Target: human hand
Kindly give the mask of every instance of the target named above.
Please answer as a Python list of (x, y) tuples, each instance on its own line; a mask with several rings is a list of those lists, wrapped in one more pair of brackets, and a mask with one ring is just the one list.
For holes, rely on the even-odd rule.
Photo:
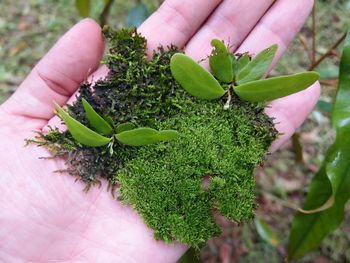
[[(49, 123), (56, 123), (57, 119), (53, 118), (53, 100), (62, 105), (67, 102), (90, 71), (97, 68), (103, 52), (104, 45), (100, 29), (96, 23), (91, 20), (83, 20), (62, 37), (58, 42), (38, 64), (10, 99), (0, 107), (0, 169), (2, 173), (0, 179), (0, 226), (0, 261), (11, 262), (46, 262), (53, 261), (76, 262), (175, 262), (187, 248), (180, 244), (167, 245), (154, 240), (152, 231), (145, 226), (141, 218), (129, 207), (124, 206), (114, 200), (110, 194), (103, 189), (93, 188), (86, 194), (81, 191), (83, 185), (77, 182), (71, 176), (56, 174), (52, 171), (64, 169), (64, 161), (55, 159), (42, 160), (38, 158), (49, 155), (45, 149), (32, 146), (24, 147), (24, 139), (34, 137), (32, 130), (41, 130)], [(276, 42), (280, 47), (276, 59), (280, 56), (304, 22), (312, 6), (312, 0), (263, 0), (259, 1), (247, 0), (243, 1), (233, 0), (190, 0), (168, 0), (138, 29), (148, 40), (148, 46), (151, 51), (159, 45), (175, 44), (180, 47), (186, 46), (185, 50), (187, 54), (198, 60), (210, 53), (210, 39), (215, 38), (223, 39), (231, 44), (233, 50), (257, 52)], [(316, 102), (319, 94), (319, 85), (315, 84), (306, 91), (272, 102), (266, 113), (276, 118), (277, 128), (285, 134), (273, 144), (274, 150), (285, 141), (303, 121)], [(102, 67), (93, 73), (95, 80), (106, 73), (106, 69)]]

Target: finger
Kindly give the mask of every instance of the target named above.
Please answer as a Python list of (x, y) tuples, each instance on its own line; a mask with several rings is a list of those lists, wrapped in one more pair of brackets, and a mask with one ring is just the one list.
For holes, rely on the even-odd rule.
[(213, 11), (222, 0), (166, 0), (155, 13), (148, 18), (139, 28), (138, 30), (147, 40), (148, 49), (151, 51), (155, 50), (160, 45), (166, 46), (172, 44), (181, 48), (185, 45), (206, 19)]
[(297, 128), (299, 128), (304, 121), (308, 115), (313, 109), (319, 98), (320, 94), (320, 86), (319, 82), (317, 82), (307, 89), (298, 93), (273, 101), (270, 105), (265, 111), (270, 117), (275, 118), (274, 122), (276, 128), (281, 134), (277, 140), (273, 142), (272, 146), (271, 146), (269, 151), (274, 152), (293, 135)]
[[(203, 22), (211, 13), (222, 0), (194, 0), (190, 1), (168, 0), (163, 3), (159, 9), (138, 28), (138, 32), (142, 34), (147, 40), (148, 50), (153, 51), (160, 45), (164, 46), (173, 44), (179, 47), (183, 47), (193, 34)], [(97, 72), (93, 74), (93, 79), (98, 79), (107, 74), (108, 70), (105, 66), (101, 66)], [(55, 127), (60, 126), (60, 121), (57, 117), (53, 117), (49, 122), (44, 129), (46, 131), (49, 127), (47, 126)], [(74, 95), (69, 101), (69, 103), (74, 102)]]
[[(103, 79), (108, 73), (108, 68), (104, 65), (102, 66), (101, 66), (93, 73), (87, 78), (87, 81), (92, 84), (92, 88), (96, 82), (97, 81)], [(66, 130), (66, 126), (62, 123), (61, 119), (56, 115), (54, 115), (43, 128), (42, 131), (45, 133), (50, 131), (50, 128), (54, 127), (57, 128), (62, 131)], [(68, 99), (66, 103), (70, 105), (73, 105), (77, 98), (79, 91), (77, 91)]]
[(225, 43), (229, 43), (233, 51), (237, 48), (264, 14), (274, 1), (275, 0), (261, 0), (257, 1), (253, 0), (246, 0), (242, 1), (232, 0), (226, 0), (217, 8), (201, 29), (195, 34), (186, 47), (186, 53), (190, 56), (197, 60), (200, 60), (211, 52), (211, 48), (210, 43), (212, 39), (217, 38), (225, 41)]
[(236, 52), (244, 52), (248, 51), (253, 54), (256, 54), (262, 50), (274, 44), (278, 44), (278, 50), (276, 56), (275, 56), (273, 65), (275, 64), (304, 24), (312, 9), (313, 4), (313, 0), (279, 0), (273, 5), (245, 39)]
[(41, 128), (53, 115), (53, 101), (63, 105), (68, 99), (77, 89), (80, 83), (88, 76), (89, 72), (93, 70), (98, 66), (104, 50), (104, 43), (100, 27), (92, 19), (84, 19), (67, 32), (53, 47), (34, 68), (15, 93), (3, 106), (8, 113), (17, 117), (24, 121), (29, 120), (34, 127), (32, 128)]
[[(288, 46), (294, 37), (301, 28), (312, 9), (313, 4), (313, 0), (294, 1), (296, 0), (279, 0), (273, 5), (245, 40), (239, 48), (237, 52), (244, 52), (257, 53), (273, 44), (278, 44), (279, 47), (272, 66), (274, 65)], [(272, 102), (266, 110), (267, 114), (275, 119), (277, 129), (282, 134), (273, 144), (271, 150), (275, 150), (288, 139), (303, 122), (315, 105), (320, 94), (320, 85), (317, 83), (306, 90)]]

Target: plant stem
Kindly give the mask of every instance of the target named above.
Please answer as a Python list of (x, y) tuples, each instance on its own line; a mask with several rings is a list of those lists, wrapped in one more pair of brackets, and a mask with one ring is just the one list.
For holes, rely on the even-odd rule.
[(224, 110), (228, 110), (230, 106), (231, 100), (232, 100), (231, 91), (230, 92), (232, 85), (231, 83), (230, 85), (227, 92), (228, 98), (224, 106)]
[(282, 199), (267, 191), (261, 191), (260, 194), (265, 195), (269, 197), (278, 203), (285, 207), (292, 209), (296, 211), (298, 211), (299, 207), (295, 204), (294, 204)]
[(316, 2), (315, 2), (313, 7), (312, 14), (312, 51), (311, 56), (312, 60), (311, 60), (313, 65), (314, 64), (316, 60)]
[(330, 49), (317, 60), (310, 66), (308, 70), (312, 70), (318, 66), (322, 61), (330, 55), (332, 54), (333, 50), (337, 48), (344, 40), (346, 36), (347, 33), (343, 33), (341, 36)]
[(309, 59), (311, 64), (312, 64), (312, 54), (311, 54), (306, 40), (304, 36), (300, 33), (298, 34), (298, 38), (300, 42), (304, 48), (305, 51)]
[(110, 11), (111, 8), (114, 2), (114, 0), (109, 0), (105, 5), (103, 10), (99, 17), (100, 26), (102, 27), (107, 24)]

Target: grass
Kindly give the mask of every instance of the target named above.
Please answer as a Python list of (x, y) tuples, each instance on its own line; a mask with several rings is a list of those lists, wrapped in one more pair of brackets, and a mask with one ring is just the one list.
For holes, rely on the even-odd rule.
[[(224, 230), (220, 237), (210, 241), (207, 247), (202, 250), (202, 257), (205, 262), (220, 262), (229, 254), (223, 252), (223, 247), (230, 247), (229, 257), (242, 262), (255, 262), (264, 255), (269, 255), (270, 262), (280, 262), (285, 255), (285, 249), (290, 223), (294, 212), (290, 207), (300, 205), (305, 195), (306, 187), (312, 176), (316, 172), (326, 150), (333, 138), (328, 117), (315, 109), (300, 130), (304, 154), (305, 164), (295, 164), (293, 150), (289, 142), (281, 150), (269, 157), (265, 168), (256, 170), (258, 187), (259, 205), (258, 214), (265, 219), (282, 239), (282, 246), (277, 250), (263, 243), (257, 235), (253, 225), (237, 226), (222, 219), (218, 218)], [(34, 65), (48, 50), (57, 39), (61, 35), (80, 19), (71, 1), (65, 0), (56, 1), (52, 0), (19, 0), (15, 3), (9, 0), (1, 0), (0, 19), (0, 40), (0, 76), (0, 103), (4, 101), (18, 86)], [(346, 29), (350, 24), (350, 1), (326, 0), (322, 1), (317, 0), (317, 49), (318, 55), (326, 51)], [(350, 226), (348, 217), (340, 229), (326, 239), (319, 250), (298, 262), (311, 262), (321, 258), (333, 262), (350, 262), (350, 237), (349, 232)], [(309, 64), (305, 51), (297, 38), (293, 43), (278, 64), (272, 74), (282, 74), (298, 72), (307, 69)], [(137, 1), (116, 0), (110, 18), (110, 24), (122, 26), (126, 19), (127, 12)], [(318, 68), (323, 78), (336, 76), (339, 61), (336, 55), (325, 60)], [(306, 39), (309, 46), (311, 46), (311, 18), (301, 32)], [(334, 84), (329, 86), (323, 86), (323, 99), (330, 100), (335, 88)], [(102, 8), (101, 3), (93, 6), (92, 15), (96, 19)], [(156, 0), (144, 1), (150, 9), (154, 10), (160, 1)]]

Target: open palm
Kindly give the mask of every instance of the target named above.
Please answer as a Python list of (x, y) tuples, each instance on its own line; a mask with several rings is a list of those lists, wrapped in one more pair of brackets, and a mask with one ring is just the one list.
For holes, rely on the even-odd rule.
[[(92, 20), (86, 19), (79, 23), (63, 36), (42, 60), (38, 63), (13, 96), (0, 107), (0, 194), (0, 261), (13, 262), (175, 262), (187, 248), (182, 244), (167, 245), (153, 239), (152, 231), (146, 227), (135, 211), (117, 202), (102, 188), (93, 188), (87, 195), (82, 190), (84, 186), (66, 174), (58, 174), (53, 172), (65, 168), (63, 160), (39, 158), (50, 155), (44, 148), (33, 146), (24, 147), (24, 139), (34, 137), (33, 130), (42, 130), (49, 122), (56, 123), (53, 117), (53, 100), (63, 105), (70, 99), (87, 75), (98, 67), (104, 48), (104, 43), (99, 26)], [(279, 45), (276, 59), (281, 55), (304, 22), (314, 2), (310, 0), (223, 0), (166, 0), (160, 8), (139, 28), (139, 32), (147, 38), (149, 51), (160, 45), (174, 44), (180, 47), (184, 47), (187, 54), (198, 60), (210, 53), (210, 40), (214, 38), (222, 39), (230, 43), (233, 51), (248, 51), (255, 53), (275, 43)], [(315, 84), (307, 90), (273, 102), (266, 112), (276, 118), (276, 127), (285, 134), (277, 140), (271, 148), (275, 149), (287, 139), (303, 121), (314, 105), (319, 95), (319, 85)], [(102, 67), (93, 74), (95, 79), (107, 73), (106, 69)]]

